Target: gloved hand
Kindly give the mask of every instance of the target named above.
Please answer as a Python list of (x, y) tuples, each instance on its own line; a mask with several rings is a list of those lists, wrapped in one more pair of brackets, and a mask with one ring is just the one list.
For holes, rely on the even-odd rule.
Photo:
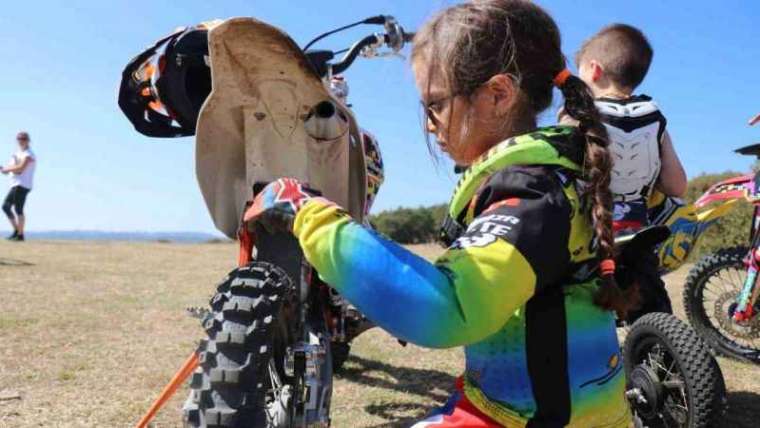
[(259, 221), (269, 228), (280, 230), (292, 231), (294, 220), (299, 209), (307, 202), (315, 197), (314, 192), (307, 189), (295, 178), (281, 178), (270, 183), (256, 195), (252, 204), (246, 211), (244, 215), (244, 221)]

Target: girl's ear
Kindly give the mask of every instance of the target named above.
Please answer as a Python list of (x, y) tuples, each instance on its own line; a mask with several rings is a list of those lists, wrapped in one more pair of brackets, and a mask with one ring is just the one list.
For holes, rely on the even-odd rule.
[(482, 87), (486, 92), (487, 100), (495, 116), (502, 117), (508, 114), (511, 109), (516, 97), (517, 88), (514, 80), (508, 74), (497, 74), (490, 78)]

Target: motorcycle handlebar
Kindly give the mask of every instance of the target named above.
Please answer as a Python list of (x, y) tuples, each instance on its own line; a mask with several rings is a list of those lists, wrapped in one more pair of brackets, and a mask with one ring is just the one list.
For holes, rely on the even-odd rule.
[[(389, 33), (369, 35), (353, 45), (340, 61), (332, 65), (332, 74), (339, 74), (343, 72), (351, 66), (363, 49), (376, 44), (383, 44), (391, 48), (396, 52), (402, 48), (407, 43), (411, 42), (415, 34), (404, 32), (400, 26), (397, 26), (399, 34), (389, 34)], [(398, 43), (398, 35), (401, 40), (400, 46)]]
[(370, 35), (355, 43), (339, 62), (332, 65), (332, 74), (339, 74), (349, 68), (364, 48), (378, 42), (378, 35)]

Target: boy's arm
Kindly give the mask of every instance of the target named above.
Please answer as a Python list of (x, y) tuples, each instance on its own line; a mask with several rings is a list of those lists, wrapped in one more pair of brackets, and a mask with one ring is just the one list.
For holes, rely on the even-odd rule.
[(681, 197), (686, 193), (687, 187), (687, 179), (685, 171), (675, 151), (671, 138), (666, 130), (663, 134), (660, 151), (661, 155), (661, 169), (656, 186), (656, 188), (668, 196)]

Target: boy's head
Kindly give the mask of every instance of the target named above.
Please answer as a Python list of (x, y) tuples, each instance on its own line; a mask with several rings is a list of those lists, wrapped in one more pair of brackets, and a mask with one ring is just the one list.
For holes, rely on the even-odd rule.
[(629, 25), (617, 23), (607, 26), (583, 43), (575, 58), (580, 77), (590, 86), (596, 95), (609, 90), (615, 90), (630, 94), (643, 80), (647, 73), (653, 57), (653, 50), (643, 33), (638, 29)]

